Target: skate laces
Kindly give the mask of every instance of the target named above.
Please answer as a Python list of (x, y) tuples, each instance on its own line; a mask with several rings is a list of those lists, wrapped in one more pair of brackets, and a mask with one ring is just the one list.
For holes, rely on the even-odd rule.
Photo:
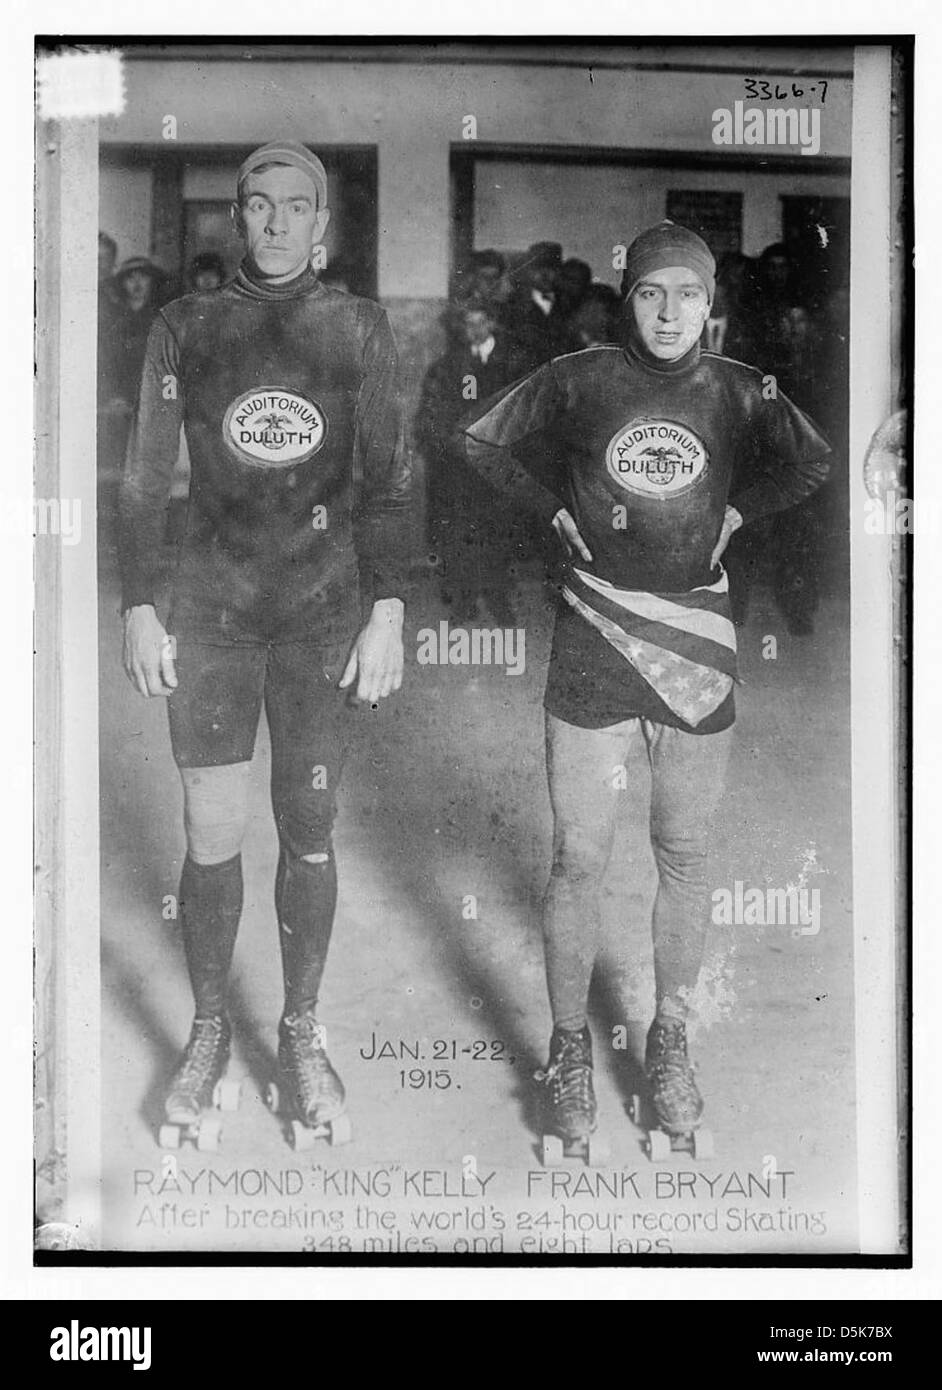
[(197, 1089), (204, 1085), (216, 1066), (223, 1042), (224, 1026), (220, 1020), (210, 1018), (195, 1020), (182, 1062), (175, 1078), (175, 1085), (182, 1089)]
[(573, 1105), (580, 1107), (590, 1106), (593, 1100), (592, 1069), (587, 1047), (579, 1035), (559, 1041), (547, 1067), (536, 1072), (535, 1079), (548, 1085), (554, 1107)]
[(649, 1079), (666, 1100), (683, 1100), (689, 1098), (697, 1090), (694, 1078), (694, 1068), (688, 1057), (685, 1027), (681, 1024), (672, 1028), (656, 1024), (647, 1068)]
[(324, 1048), (323, 1029), (312, 1015), (304, 1014), (285, 1019), (283, 1024), (286, 1044), (291, 1056), (296, 1086), (303, 1105), (307, 1106), (308, 1102), (320, 1099), (327, 1090), (334, 1073)]
[(294, 1052), (308, 1060), (315, 1056), (322, 1056), (324, 1052), (323, 1028), (310, 1013), (286, 1017), (283, 1022), (284, 1031)]

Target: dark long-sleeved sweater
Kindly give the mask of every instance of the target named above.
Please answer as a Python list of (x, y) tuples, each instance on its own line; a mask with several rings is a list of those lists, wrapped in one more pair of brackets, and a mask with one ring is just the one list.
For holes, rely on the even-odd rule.
[[(737, 508), (745, 522), (804, 500), (827, 478), (830, 446), (809, 418), (781, 393), (773, 397), (758, 370), (695, 348), (677, 363), (650, 363), (628, 348), (602, 346), (557, 358), (485, 403), (464, 426), (469, 461), (492, 485), (549, 522), (562, 505), (570, 510), (595, 560), (584, 567), (619, 587), (678, 593), (710, 581), (710, 557), (720, 533), (727, 503)], [(532, 449), (527, 469), (514, 456), (514, 448), (543, 432), (566, 464), (566, 495), (560, 496), (535, 481)]]
[[(630, 347), (602, 346), (557, 358), (484, 403), (463, 427), (469, 462), (498, 490), (548, 523), (563, 505), (571, 512), (593, 558), (578, 567), (620, 588), (679, 595), (717, 580), (710, 562), (729, 503), (748, 521), (802, 501), (827, 479), (830, 447), (809, 418), (753, 368), (695, 347), (676, 363), (652, 362)], [(682, 728), (687, 727), (634, 668), (582, 617), (564, 604), (558, 615), (545, 702), (549, 712), (574, 725), (597, 728), (638, 716)], [(691, 733), (709, 734), (727, 727), (735, 718), (733, 693)], [(563, 466), (562, 485), (543, 486), (538, 473), (541, 456), (545, 459), (547, 484)], [(526, 442), (528, 467), (514, 455)]]
[(124, 608), (154, 601), (171, 479), (184, 425), (192, 470), (187, 527), (172, 588), (170, 627), (177, 634), (210, 641), (287, 641), (352, 630), (365, 606), (377, 598), (401, 596), (407, 559), (405, 534), (412, 479), (402, 440), (395, 348), (385, 312), (375, 303), (322, 286), (309, 269), (285, 286), (258, 282), (243, 268), (232, 283), (213, 293), (189, 295), (164, 307), (151, 329), (121, 492), (121, 561)]

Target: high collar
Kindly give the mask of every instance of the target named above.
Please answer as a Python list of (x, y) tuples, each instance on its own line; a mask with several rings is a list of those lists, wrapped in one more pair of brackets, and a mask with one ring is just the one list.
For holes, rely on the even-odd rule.
[(239, 267), (234, 282), (238, 289), (252, 298), (271, 301), (292, 299), (319, 289), (319, 281), (311, 266), (307, 266), (289, 281), (279, 284), (273, 284), (259, 275), (246, 257)]
[(699, 340), (681, 357), (672, 361), (663, 361), (648, 354), (635, 340), (633, 335), (630, 331), (625, 334), (623, 348), (626, 356), (645, 370), (659, 376), (676, 376), (690, 371), (698, 363), (700, 352)]

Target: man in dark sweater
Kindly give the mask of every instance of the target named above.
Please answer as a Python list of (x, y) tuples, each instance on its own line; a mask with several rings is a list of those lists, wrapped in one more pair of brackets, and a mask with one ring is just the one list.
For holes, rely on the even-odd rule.
[[(722, 794), (734, 713), (735, 638), (721, 556), (734, 530), (755, 517), (793, 505), (812, 493), (826, 478), (829, 446), (807, 417), (749, 366), (701, 351), (698, 343), (714, 292), (715, 261), (704, 241), (684, 228), (665, 222), (641, 234), (630, 246), (624, 280), (625, 345), (592, 348), (556, 359), (485, 404), (465, 430), (469, 461), (498, 489), (554, 527), (568, 550), (545, 699), (548, 774), (554, 818), (553, 864), (545, 901), (544, 933), (549, 993), (554, 1025), (545, 1072), (550, 1127), (567, 1143), (583, 1143), (597, 1125), (586, 1004), (599, 933), (599, 886), (611, 853), (622, 766), (633, 743), (642, 739), (652, 769), (651, 840), (660, 878), (653, 915), (657, 1014), (648, 1034), (645, 1065), (658, 1122), (669, 1133), (690, 1133), (700, 1122), (702, 1103), (687, 1055), (685, 1020), (700, 968), (709, 916), (707, 868), (711, 822)], [(562, 491), (552, 492), (534, 477), (532, 441), (541, 434), (557, 443), (567, 465)], [(514, 455), (528, 440), (528, 469)], [(734, 476), (740, 485), (731, 505), (727, 496)]]
[[(373, 705), (401, 684), (405, 515), (411, 480), (401, 441), (395, 348), (385, 313), (374, 303), (324, 287), (311, 270), (312, 249), (328, 226), (327, 183), (322, 163), (303, 146), (281, 140), (253, 152), (240, 169), (233, 216), (246, 244), (246, 257), (233, 282), (209, 294), (195, 293), (169, 304), (158, 314), (148, 340), (138, 408), (123, 480), (121, 552), (126, 673), (143, 696), (167, 696), (172, 747), (183, 780), (187, 847), (180, 889), (183, 936), (196, 1009), (193, 1031), (166, 1098), (168, 1121), (196, 1124), (228, 1059), (227, 982), (242, 905), (241, 845), (248, 818), (249, 769), (263, 702), (272, 743), (271, 795), (281, 849), (274, 892), (286, 989), (278, 1053), (300, 1123), (315, 1127), (337, 1118), (344, 1105), (344, 1089), (327, 1058), (315, 1010), (333, 922), (337, 888), (331, 832), (350, 716), (344, 690)], [(154, 610), (166, 509), (182, 423), (193, 469), (187, 523), (174, 578), (166, 630)]]

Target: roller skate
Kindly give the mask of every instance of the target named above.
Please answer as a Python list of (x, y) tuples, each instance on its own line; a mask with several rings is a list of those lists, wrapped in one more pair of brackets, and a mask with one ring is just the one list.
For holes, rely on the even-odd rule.
[(231, 1111), (239, 1109), (241, 1082), (222, 1079), (230, 1056), (230, 1029), (228, 1021), (220, 1015), (194, 1019), (189, 1040), (169, 1086), (165, 1103), (166, 1121), (160, 1126), (158, 1137), (159, 1147), (177, 1149), (186, 1139), (202, 1151), (213, 1151), (219, 1148), (222, 1134), (222, 1121), (218, 1114), (206, 1113), (212, 1109)]
[(592, 1044), (588, 1026), (577, 1032), (554, 1028), (547, 1067), (536, 1072), (534, 1078), (544, 1086), (544, 1100), (547, 1131), (541, 1136), (541, 1160), (544, 1166), (555, 1166), (567, 1157), (581, 1157), (589, 1165), (607, 1160), (607, 1152), (601, 1138), (596, 1135), (597, 1111), (593, 1082)]
[(713, 1134), (701, 1124), (703, 1101), (695, 1081), (694, 1069), (688, 1057), (686, 1027), (683, 1020), (665, 1022), (655, 1019), (648, 1032), (645, 1056), (645, 1073), (649, 1087), (649, 1098), (634, 1096), (631, 1103), (631, 1119), (645, 1134), (644, 1145), (651, 1160), (655, 1162), (668, 1158), (672, 1152), (688, 1152), (698, 1159), (712, 1158), (714, 1151)]
[(270, 1109), (285, 1118), (288, 1141), (295, 1150), (311, 1149), (317, 1139), (327, 1139), (333, 1146), (348, 1143), (352, 1136), (350, 1121), (344, 1110), (345, 1092), (339, 1077), (328, 1059), (324, 1041), (324, 1029), (316, 1021), (312, 1010), (283, 1017), (279, 1030), (278, 1060), (283, 1082), (283, 1092), (275, 1082), (269, 1085), (266, 1099)]

